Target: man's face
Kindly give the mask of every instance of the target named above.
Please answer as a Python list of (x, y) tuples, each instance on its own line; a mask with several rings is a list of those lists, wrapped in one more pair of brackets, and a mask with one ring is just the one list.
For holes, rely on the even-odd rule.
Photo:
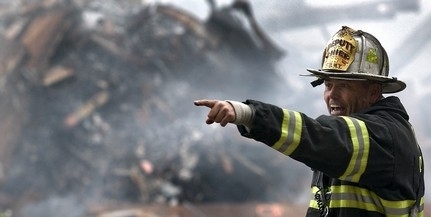
[(358, 112), (368, 107), (372, 104), (378, 99), (376, 95), (381, 95), (372, 88), (376, 87), (375, 84), (371, 84), (365, 81), (348, 80), (330, 79), (326, 79), (324, 83), (325, 84), (324, 99), (328, 110), (330, 115), (338, 116), (343, 115), (348, 115), (353, 113)]

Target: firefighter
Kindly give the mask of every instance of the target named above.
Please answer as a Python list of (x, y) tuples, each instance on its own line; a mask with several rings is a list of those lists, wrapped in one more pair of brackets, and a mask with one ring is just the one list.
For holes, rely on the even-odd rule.
[(311, 217), (329, 216), (334, 217), (378, 217), (389, 216), (393, 217), (424, 216), (424, 166), (421, 152), (407, 113), (399, 98), (395, 96), (382, 96), (386, 94), (400, 92), (406, 88), (406, 84), (395, 77), (388, 77), (389, 68), (387, 53), (377, 39), (369, 33), (343, 26), (330, 40), (324, 51), (320, 69), (307, 69), (316, 80), (312, 82), (313, 87), (324, 83), (324, 99), (329, 115), (322, 115), (314, 119), (301, 112), (281, 108), (277, 106), (254, 100), (246, 100), (245, 102), (218, 100), (195, 100), (194, 105), (210, 107), (206, 124), (217, 123), (224, 127), (229, 123), (236, 124), (241, 135), (258, 141), (310, 167), (314, 171), (311, 187), (312, 196), (306, 216)]

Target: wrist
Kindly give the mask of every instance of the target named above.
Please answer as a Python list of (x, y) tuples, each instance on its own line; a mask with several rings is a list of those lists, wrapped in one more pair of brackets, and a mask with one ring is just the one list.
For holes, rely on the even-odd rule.
[(247, 127), (249, 127), (251, 126), (254, 115), (254, 111), (251, 106), (241, 102), (235, 101), (226, 100), (227, 102), (231, 104), (234, 109), (235, 113), (235, 120), (231, 123), (238, 125), (243, 125)]

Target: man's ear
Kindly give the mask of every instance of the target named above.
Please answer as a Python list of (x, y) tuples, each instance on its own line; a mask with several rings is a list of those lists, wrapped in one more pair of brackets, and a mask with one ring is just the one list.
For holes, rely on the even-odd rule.
[(372, 83), (370, 87), (370, 104), (373, 104), (379, 100), (382, 96), (382, 85), (379, 83)]

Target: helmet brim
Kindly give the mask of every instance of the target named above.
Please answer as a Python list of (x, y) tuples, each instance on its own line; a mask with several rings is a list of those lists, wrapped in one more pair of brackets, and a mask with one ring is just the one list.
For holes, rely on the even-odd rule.
[(343, 72), (329, 71), (325, 71), (318, 69), (313, 69), (307, 68), (307, 71), (313, 73), (305, 76), (313, 76), (323, 80), (329, 78), (339, 79), (346, 80), (365, 80), (376, 81), (382, 84), (382, 93), (394, 93), (402, 91), (406, 88), (406, 84), (402, 81), (399, 80), (395, 77), (389, 77), (371, 74), (366, 73), (354, 72)]

